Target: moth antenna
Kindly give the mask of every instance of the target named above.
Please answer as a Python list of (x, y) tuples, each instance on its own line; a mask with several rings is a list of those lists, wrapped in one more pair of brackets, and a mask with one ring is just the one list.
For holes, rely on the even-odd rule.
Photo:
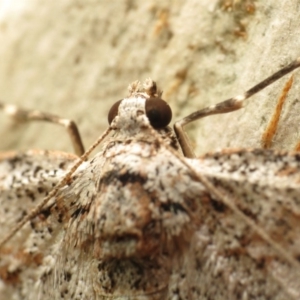
[(197, 111), (178, 121), (174, 125), (174, 130), (177, 136), (180, 145), (185, 156), (191, 158), (195, 157), (194, 151), (193, 151), (188, 138), (186, 134), (182, 127), (194, 121), (210, 115), (228, 113), (239, 109), (243, 107), (245, 103), (245, 100), (249, 98), (271, 84), (287, 74), (291, 72), (300, 66), (300, 56), (298, 58), (272, 75), (262, 81), (248, 90), (243, 94), (239, 95), (216, 104)]

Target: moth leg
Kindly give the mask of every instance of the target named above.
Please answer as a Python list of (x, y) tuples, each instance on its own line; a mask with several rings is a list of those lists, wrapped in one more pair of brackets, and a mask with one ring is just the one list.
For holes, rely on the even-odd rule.
[(1, 110), (12, 118), (17, 122), (40, 121), (44, 121), (60, 125), (65, 127), (70, 137), (73, 147), (75, 153), (80, 157), (84, 152), (84, 148), (80, 134), (77, 126), (73, 120), (66, 119), (47, 113), (36, 110), (28, 110), (22, 109), (14, 105), (5, 104), (0, 102), (0, 110)]
[(300, 57), (278, 71), (269, 77), (259, 83), (241, 95), (236, 96), (219, 103), (200, 110), (195, 112), (180, 120), (174, 124), (174, 130), (177, 136), (180, 145), (185, 156), (191, 158), (196, 157), (189, 141), (188, 137), (186, 133), (182, 127), (194, 121), (210, 115), (228, 113), (237, 110), (245, 106), (245, 100), (255, 94), (282, 77), (300, 66)]
[(293, 83), (293, 74), (288, 81), (286, 83), (278, 100), (275, 110), (267, 127), (262, 136), (261, 144), (262, 148), (267, 149), (271, 147), (274, 136), (277, 130), (280, 117), (283, 107), (285, 101), (286, 101), (288, 93)]

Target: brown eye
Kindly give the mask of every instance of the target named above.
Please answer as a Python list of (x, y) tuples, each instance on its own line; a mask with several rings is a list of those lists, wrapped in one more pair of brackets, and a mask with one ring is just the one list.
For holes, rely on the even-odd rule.
[(110, 110), (108, 114), (108, 123), (111, 124), (113, 120), (118, 114), (118, 109), (120, 104), (122, 100), (120, 100), (115, 103), (113, 105)]
[(166, 127), (170, 122), (172, 118), (172, 112), (170, 106), (163, 100), (159, 98), (151, 98), (146, 100), (146, 114), (149, 120), (152, 127), (157, 128), (155, 129)]

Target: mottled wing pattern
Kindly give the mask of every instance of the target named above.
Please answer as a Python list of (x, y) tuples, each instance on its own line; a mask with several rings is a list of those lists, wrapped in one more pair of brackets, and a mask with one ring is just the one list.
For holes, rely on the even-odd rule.
[(240, 150), (234, 151), (230, 150), (217, 153), (208, 154), (200, 159), (192, 161), (194, 168), (212, 182), (217, 189), (230, 201), (234, 203), (244, 215), (253, 220), (274, 243), (282, 249), (283, 253), (276, 251), (275, 247), (269, 244), (253, 229), (221, 202), (213, 197), (204, 202), (201, 198), (199, 219), (201, 223), (197, 232), (187, 260), (192, 266), (187, 265), (192, 272), (194, 294), (193, 299), (300, 299), (300, 283), (299, 279), (300, 261), (300, 153), (291, 154), (267, 150)]
[[(169, 142), (163, 143), (158, 135), (150, 126), (145, 114), (146, 95), (142, 94), (138, 97), (126, 99), (120, 103), (118, 113), (111, 125), (116, 131), (95, 157), (82, 163), (68, 181), (30, 222), (23, 227), (0, 251), (0, 295), (7, 299), (125, 299), (135, 300), (262, 299), (299, 299), (300, 212), (300, 155), (261, 150), (233, 150), (210, 154), (198, 159), (179, 158), (171, 147), (173, 139), (169, 136)], [(76, 156), (52, 152), (28, 152), (24, 154), (12, 154), (2, 155), (0, 161), (0, 179), (1, 237), (6, 233), (48, 194), (75, 161)], [(206, 180), (214, 186), (207, 188)]]
[(71, 184), (60, 191), (56, 199), (56, 205), (62, 216), (61, 220), (65, 227), (51, 254), (55, 271), (46, 273), (44, 268), (39, 295), (41, 299), (187, 299), (298, 299), (300, 291), (298, 279), (299, 269), (299, 209), (298, 196), (300, 192), (299, 180), (300, 156), (261, 150), (250, 151), (242, 150), (210, 154), (200, 159), (187, 160), (194, 168), (208, 179), (248, 217), (254, 220), (259, 227), (295, 261), (295, 266), (285, 259), (254, 230), (205, 189), (191, 171), (163, 147), (143, 142), (125, 145), (113, 143), (87, 163), (74, 175)]
[[(74, 175), (70, 185), (62, 189), (51, 203), (1, 250), (1, 294), (10, 299), (101, 299), (125, 297), (131, 299), (298, 299), (300, 291), (298, 280), (299, 268), (299, 182), (300, 154), (289, 155), (272, 151), (233, 151), (211, 154), (197, 160), (188, 160), (196, 170), (207, 178), (247, 216), (252, 219), (295, 260), (296, 265), (291, 265), (249, 226), (222, 203), (209, 194), (187, 168), (163, 147), (157, 147), (144, 143), (134, 143), (135, 151), (127, 152), (133, 145), (114, 145), (105, 153), (101, 153), (81, 167)], [(14, 154), (3, 156), (0, 164), (1, 184), (1, 210), (4, 215), (1, 227), (5, 233), (33, 207), (59, 180), (75, 157), (61, 154), (55, 155), (42, 152), (29, 152), (21, 155)]]
[[(169, 294), (169, 283), (170, 275), (175, 266), (181, 265), (181, 255), (187, 251), (197, 223), (197, 202), (207, 194), (201, 184), (193, 179), (191, 172), (164, 147), (150, 142), (128, 142), (120, 144), (113, 142), (106, 147), (104, 151), (87, 163), (85, 170), (57, 195), (57, 205), (64, 213), (64, 222), (68, 225), (56, 256), (57, 264), (55, 278), (50, 274), (44, 286), (43, 299), (60, 299), (61, 295), (68, 299), (167, 299)], [(174, 288), (172, 300), (179, 296), (179, 290)], [(93, 188), (85, 189), (89, 182), (93, 182)]]
[[(65, 154), (60, 152), (38, 151), (29, 151), (25, 153), (2, 153), (0, 157), (0, 225), (1, 230), (0, 235), (2, 239), (13, 226), (31, 211), (48, 193), (56, 184), (66, 172), (68, 168), (74, 161), (76, 157), (70, 154)], [(54, 199), (41, 210), (37, 217), (31, 220), (30, 224), (26, 224), (1, 250), (0, 255), (0, 299), (38, 299), (35, 297), (30, 298), (30, 292), (34, 294), (37, 289), (38, 282), (46, 268), (52, 264), (48, 262), (56, 241), (62, 230), (62, 225), (57, 218), (57, 213), (53, 219)], [(48, 271), (51, 272), (51, 266)]]

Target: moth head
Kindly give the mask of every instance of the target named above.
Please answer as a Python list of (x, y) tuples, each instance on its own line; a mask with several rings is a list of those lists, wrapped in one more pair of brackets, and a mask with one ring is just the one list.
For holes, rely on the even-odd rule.
[(150, 79), (147, 79), (143, 85), (143, 88), (140, 88), (139, 82), (137, 81), (133, 83), (129, 86), (129, 94), (128, 98), (123, 99), (116, 102), (111, 108), (108, 114), (108, 121), (110, 125), (119, 114), (119, 109), (122, 102), (127, 100), (131, 98), (139, 100), (139, 98), (144, 99), (144, 106), (141, 111), (144, 112), (153, 128), (158, 129), (164, 128), (168, 126), (172, 118), (172, 112), (170, 107), (167, 102), (161, 99), (161, 92), (157, 88), (156, 83)]
[[(172, 118), (172, 112), (170, 106), (163, 99), (157, 98), (148, 98), (145, 102), (145, 112), (148, 119), (152, 127), (156, 129), (164, 128), (164, 127), (168, 126)], [(114, 119), (118, 114), (119, 110), (119, 106), (124, 99), (117, 101), (111, 108), (108, 115), (108, 121), (110, 125)]]

